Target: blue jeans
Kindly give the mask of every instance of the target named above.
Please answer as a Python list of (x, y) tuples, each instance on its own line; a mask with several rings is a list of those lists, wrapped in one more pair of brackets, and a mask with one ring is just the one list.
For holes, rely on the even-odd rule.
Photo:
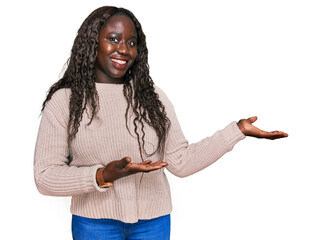
[(168, 215), (148, 220), (140, 220), (135, 223), (125, 223), (117, 220), (109, 219), (94, 219), (77, 216), (73, 214), (72, 219), (72, 234), (74, 240), (170, 240), (170, 215)]

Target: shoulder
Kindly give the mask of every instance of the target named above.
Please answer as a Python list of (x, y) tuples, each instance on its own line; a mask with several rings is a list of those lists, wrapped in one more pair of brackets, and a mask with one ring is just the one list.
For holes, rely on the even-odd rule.
[(167, 105), (172, 105), (172, 104), (165, 92), (159, 87), (155, 85), (154, 84), (155, 91), (158, 95), (159, 96), (159, 100), (166, 106)]
[(69, 104), (71, 92), (71, 90), (67, 88), (63, 88), (56, 91), (51, 97), (51, 98), (46, 104), (44, 111), (49, 111), (55, 115), (58, 114), (64, 114), (69, 112)]
[(161, 88), (155, 85), (154, 84), (155, 92), (156, 93), (157, 93), (159, 97), (160, 102), (161, 101), (165, 108), (165, 110), (170, 118), (171, 116), (174, 112), (175, 112), (174, 107), (168, 96), (166, 94)]

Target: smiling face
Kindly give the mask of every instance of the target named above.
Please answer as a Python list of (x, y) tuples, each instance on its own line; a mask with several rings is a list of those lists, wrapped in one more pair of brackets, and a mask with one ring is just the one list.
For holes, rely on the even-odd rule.
[(135, 26), (132, 20), (128, 16), (124, 15), (114, 15), (109, 18), (105, 25), (101, 29), (99, 33), (98, 42), (96, 65), (96, 82), (103, 83), (117, 83), (115, 84), (123, 83), (123, 78), (125, 74), (134, 62), (137, 55), (137, 35)]

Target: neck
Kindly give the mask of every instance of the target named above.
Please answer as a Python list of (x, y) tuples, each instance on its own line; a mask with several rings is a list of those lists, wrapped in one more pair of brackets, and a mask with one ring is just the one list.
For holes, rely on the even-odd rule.
[(96, 82), (99, 83), (117, 84), (123, 84), (123, 78), (113, 78), (100, 71), (97, 68), (96, 71)]

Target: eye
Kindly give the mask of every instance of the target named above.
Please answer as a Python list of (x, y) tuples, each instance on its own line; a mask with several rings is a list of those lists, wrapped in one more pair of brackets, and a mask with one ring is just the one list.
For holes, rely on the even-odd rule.
[(136, 46), (136, 42), (135, 41), (131, 41), (127, 44), (132, 47)]
[(110, 37), (108, 40), (113, 43), (118, 43), (118, 39), (114, 37)]

